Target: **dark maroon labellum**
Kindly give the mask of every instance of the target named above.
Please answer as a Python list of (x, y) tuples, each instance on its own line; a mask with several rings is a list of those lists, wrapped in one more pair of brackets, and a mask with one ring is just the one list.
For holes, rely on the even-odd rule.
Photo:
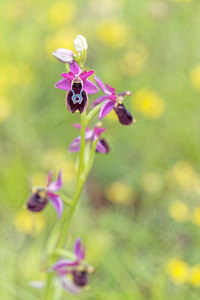
[(36, 193), (32, 194), (27, 203), (27, 209), (33, 212), (38, 212), (44, 209), (44, 208), (47, 204), (48, 202), (48, 198), (46, 197), (41, 197), (38, 192), (34, 192)]
[(81, 114), (86, 108), (88, 103), (88, 98), (86, 93), (82, 88), (82, 82), (77, 80), (80, 80), (76, 78), (72, 84), (72, 89), (68, 91), (67, 95), (66, 96), (66, 100), (67, 108), (68, 108), (70, 112), (74, 113), (77, 109)]
[(125, 125), (129, 125), (133, 122), (133, 118), (130, 112), (126, 109), (124, 105), (119, 103), (114, 109), (114, 110), (116, 113), (121, 124)]
[(81, 271), (75, 270), (72, 273), (73, 277), (73, 281), (77, 286), (82, 287), (86, 285), (87, 285), (88, 281), (88, 275), (87, 271), (83, 270), (85, 271)]

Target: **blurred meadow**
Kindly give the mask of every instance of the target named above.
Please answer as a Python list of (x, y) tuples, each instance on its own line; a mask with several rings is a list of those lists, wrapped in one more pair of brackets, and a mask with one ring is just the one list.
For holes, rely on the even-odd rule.
[[(110, 144), (111, 151), (108, 155), (96, 154), (95, 163), (82, 196), (82, 201), (74, 219), (68, 245), (71, 250), (75, 236), (81, 236), (87, 247), (87, 260), (95, 266), (95, 273), (91, 275), (90, 288), (80, 295), (79, 299), (112, 300), (168, 300), (200, 299), (200, 135), (199, 126), (200, 104), (200, 0), (86, 0), (42, 0), (7, 0), (0, 2), (0, 158), (0, 176), (0, 300), (28, 300), (41, 299), (41, 291), (30, 287), (30, 281), (42, 280), (45, 276), (44, 255), (45, 242), (57, 219), (49, 204), (41, 214), (32, 214), (26, 211), (24, 204), (29, 196), (30, 184), (39, 185), (45, 184), (46, 173), (52, 168), (57, 173), (60, 168), (64, 171), (64, 190), (71, 196), (74, 186), (76, 155), (67, 153), (68, 145), (78, 133), (72, 124), (79, 121), (79, 114), (71, 115), (65, 107), (65, 92), (54, 88), (65, 66), (57, 62), (51, 53), (58, 48), (73, 49), (73, 40), (79, 32), (87, 38), (89, 48), (85, 69), (94, 69), (98, 76), (116, 88), (117, 92), (131, 90), (134, 96), (126, 98), (126, 107), (131, 111), (137, 122), (130, 126), (122, 126), (111, 112), (104, 121), (107, 130), (104, 136)], [(74, 299), (72, 295), (63, 292), (63, 299)]]

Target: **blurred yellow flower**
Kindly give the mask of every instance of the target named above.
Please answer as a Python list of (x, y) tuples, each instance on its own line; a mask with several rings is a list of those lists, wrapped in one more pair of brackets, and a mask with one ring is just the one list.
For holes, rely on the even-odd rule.
[(173, 2), (191, 2), (193, 0), (170, 0)]
[(174, 283), (178, 284), (182, 284), (186, 282), (188, 278), (189, 274), (189, 266), (183, 260), (177, 259), (171, 259), (166, 266), (166, 270), (171, 278), (174, 282)]
[(132, 99), (132, 105), (135, 110), (137, 110), (143, 114), (150, 119), (155, 119), (159, 118), (162, 114), (164, 110), (164, 102), (162, 98), (155, 92), (147, 89), (142, 89), (144, 90), (139, 90)]
[(196, 89), (200, 90), (200, 65), (199, 65), (195, 67), (190, 71), (190, 79), (192, 84)]
[(50, 171), (51, 169), (53, 170), (57, 173), (60, 171), (58, 170), (62, 170), (63, 178), (63, 182), (68, 183), (72, 182), (75, 177), (76, 172), (76, 168), (75, 164), (69, 157), (67, 153), (68, 152), (57, 150), (58, 149), (54, 149), (50, 150), (46, 153), (43, 162), (46, 169), (47, 167)]
[(6, 120), (9, 116), (11, 112), (11, 108), (10, 104), (5, 97), (0, 95), (0, 122), (2, 122)]
[(73, 18), (76, 11), (75, 10), (75, 3), (74, 1), (70, 1), (64, 0), (66, 1), (59, 1), (52, 3), (51, 7), (49, 9), (48, 14), (48, 18), (49, 24), (53, 27), (59, 27), (63, 25), (64, 24), (71, 22), (71, 21)]
[(160, 175), (152, 172), (146, 174), (142, 177), (141, 184), (143, 188), (146, 192), (148, 192), (152, 193), (157, 192), (161, 190), (163, 186), (163, 181)]
[(172, 170), (172, 174), (175, 181), (177, 183), (181, 186), (180, 187), (188, 189), (189, 188), (193, 188), (197, 189), (199, 188), (200, 180), (199, 176), (195, 171), (193, 167), (189, 162), (185, 161), (178, 161), (174, 166)]
[(133, 195), (133, 189), (128, 185), (122, 182), (115, 182), (113, 183), (105, 189), (105, 193), (107, 197), (110, 201), (115, 203), (122, 204), (130, 203), (132, 199)]
[(125, 46), (128, 42), (130, 37), (130, 28), (126, 25), (117, 21), (105, 21), (101, 23), (100, 23), (98, 27), (97, 28), (97, 35), (100, 40), (107, 45), (112, 47), (115, 48), (115, 47), (118, 48)]
[(128, 76), (135, 76), (141, 73), (144, 69), (146, 61), (148, 57), (148, 53), (146, 49), (142, 46), (139, 46), (138, 49), (128, 51), (124, 56), (119, 62), (120, 70), (121, 68), (122, 72)]
[(175, 201), (171, 203), (169, 208), (169, 212), (172, 218), (179, 222), (183, 222), (187, 221), (190, 217), (190, 211), (188, 207), (184, 202), (180, 201)]
[(194, 207), (193, 213), (191, 217), (191, 219), (192, 221), (195, 225), (200, 226), (200, 207), (196, 207), (195, 209)]
[(2, 66), (1, 67), (1, 73), (0, 77), (1, 81), (1, 88), (4, 89), (10, 88), (13, 86), (25, 86), (23, 85), (28, 84), (31, 82), (33, 74), (32, 68), (27, 64), (23, 62), (19, 62), (15, 64), (7, 63), (6, 63)]
[(46, 40), (46, 49), (48, 56), (54, 59), (52, 52), (57, 49), (60, 48), (72, 49), (73, 51), (74, 45), (73, 47), (73, 42), (77, 34), (75, 29), (73, 30), (69, 30), (69, 28), (66, 32), (66, 30), (57, 32), (55, 35), (49, 35)]
[(44, 217), (40, 214), (35, 213), (35, 214), (32, 213), (27, 210), (23, 209), (17, 213), (14, 219), (14, 224), (17, 230), (23, 233), (30, 235), (35, 235), (40, 234), (43, 229), (45, 225), (45, 221)]
[(191, 284), (192, 285), (195, 287), (200, 287), (200, 265), (195, 265), (197, 266), (192, 267), (189, 274), (189, 281)]

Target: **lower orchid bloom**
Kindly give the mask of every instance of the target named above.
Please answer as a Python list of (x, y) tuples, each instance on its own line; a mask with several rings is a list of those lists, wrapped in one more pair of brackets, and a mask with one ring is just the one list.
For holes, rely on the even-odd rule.
[(51, 182), (53, 172), (51, 171), (50, 171), (47, 177), (47, 183), (46, 187), (37, 187), (33, 188), (33, 193), (27, 202), (27, 209), (33, 212), (38, 212), (44, 209), (49, 201), (51, 202), (53, 206), (57, 213), (59, 219), (61, 217), (63, 210), (63, 203), (59, 195), (54, 193), (54, 192), (59, 190), (62, 186), (62, 172), (60, 171), (57, 179), (53, 182)]
[[(108, 153), (109, 151), (109, 146), (107, 143), (105, 139), (100, 139), (100, 136), (106, 129), (102, 127), (95, 126), (91, 131), (88, 127), (86, 128), (85, 139), (87, 142), (90, 141), (94, 141), (98, 140), (96, 147), (96, 152), (104, 153)], [(70, 145), (68, 150), (70, 151), (68, 152), (77, 152), (80, 150), (81, 136), (78, 136), (78, 137), (74, 139), (72, 143)], [(74, 124), (73, 126), (78, 129), (81, 129), (81, 125), (79, 124)]]
[(49, 271), (55, 271), (59, 278), (64, 289), (72, 293), (76, 294), (81, 292), (84, 287), (88, 284), (88, 274), (92, 272), (93, 272), (93, 267), (89, 265), (84, 261), (85, 257), (85, 247), (82, 246), (81, 238), (77, 238), (75, 241), (74, 246), (74, 258), (73, 260), (69, 259), (61, 259), (52, 265)]
[(99, 92), (98, 88), (93, 82), (88, 79), (94, 72), (95, 71), (82, 71), (78, 64), (73, 60), (73, 61), (70, 65), (70, 72), (66, 73), (62, 73), (61, 75), (63, 78), (55, 84), (55, 87), (64, 90), (68, 91), (66, 97), (66, 105), (69, 111), (73, 113), (78, 110), (80, 113), (84, 112), (87, 107), (88, 103), (88, 99), (87, 94), (93, 94)]
[(130, 91), (126, 91), (121, 93), (116, 94), (115, 89), (107, 84), (106, 83), (106, 87), (99, 77), (95, 76), (95, 80), (99, 86), (105, 94), (99, 97), (93, 102), (92, 107), (94, 107), (99, 104), (105, 101), (105, 102), (102, 106), (99, 113), (99, 120), (100, 120), (113, 110), (115, 111), (121, 124), (125, 125), (129, 125), (133, 122), (133, 118), (131, 114), (125, 107), (122, 103), (125, 97), (126, 96), (130, 96), (132, 95)]

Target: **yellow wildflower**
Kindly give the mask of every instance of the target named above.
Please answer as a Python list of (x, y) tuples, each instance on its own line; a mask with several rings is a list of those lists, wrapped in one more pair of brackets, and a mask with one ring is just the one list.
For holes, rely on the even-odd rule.
[(133, 194), (133, 192), (132, 188), (128, 185), (122, 182), (115, 182), (106, 188), (105, 193), (108, 199), (112, 202), (120, 204), (129, 203), (131, 202)]
[(141, 73), (144, 69), (146, 61), (148, 57), (148, 53), (146, 49), (142, 46), (139, 46), (137, 49), (128, 51), (120, 61), (119, 64), (120, 68), (124, 74), (125, 73), (128, 76), (135, 76)]
[(34, 213), (36, 214), (31, 213), (28, 211), (24, 209), (17, 213), (14, 219), (14, 224), (17, 230), (23, 233), (30, 235), (35, 235), (40, 234), (43, 229), (45, 225), (45, 221), (44, 217), (40, 214)]
[(75, 11), (75, 5), (74, 1), (70, 1), (64, 0), (66, 1), (58, 1), (53, 3), (49, 9), (48, 14), (48, 18), (49, 24), (53, 27), (59, 27), (63, 25), (64, 24), (71, 22), (71, 21), (73, 18)]
[(182, 284), (186, 282), (188, 278), (189, 274), (189, 266), (183, 260), (177, 259), (173, 259), (169, 261), (166, 267), (166, 270), (171, 278), (174, 282), (174, 283), (178, 284)]
[(178, 161), (173, 168), (172, 173), (174, 180), (183, 188), (193, 188), (198, 185), (197, 180), (199, 183), (198, 178), (198, 177), (193, 167), (189, 162), (183, 161)]
[(199, 65), (195, 67), (190, 71), (190, 79), (192, 84), (196, 89), (200, 90), (200, 65)]
[(129, 39), (130, 35), (130, 29), (124, 24), (117, 21), (105, 21), (101, 23), (100, 23), (97, 29), (98, 33), (98, 36), (101, 41), (107, 45), (110, 46), (118, 48), (125, 46)]
[(194, 208), (192, 216), (192, 221), (195, 225), (200, 226), (200, 207), (195, 207), (197, 208)]
[(192, 285), (195, 287), (200, 287), (200, 265), (198, 265), (194, 266), (193, 268), (191, 268), (189, 276), (189, 281), (191, 284)]
[(180, 201), (175, 201), (171, 203), (169, 208), (169, 212), (172, 218), (179, 222), (184, 222), (188, 220), (190, 216), (190, 211), (188, 207), (184, 202)]
[(143, 114), (150, 119), (155, 119), (159, 118), (162, 114), (164, 110), (164, 102), (162, 98), (155, 92), (147, 89), (142, 89), (144, 90), (139, 90), (132, 99), (132, 104), (135, 110), (137, 110)]
[(11, 112), (11, 107), (9, 103), (5, 97), (1, 96), (0, 97), (0, 122), (2, 122), (6, 120), (10, 114)]
[(151, 172), (144, 175), (142, 179), (141, 184), (144, 190), (147, 192), (153, 193), (161, 190), (163, 185), (163, 182), (161, 176), (155, 173)]
[(170, 0), (173, 2), (191, 2), (193, 0)]

